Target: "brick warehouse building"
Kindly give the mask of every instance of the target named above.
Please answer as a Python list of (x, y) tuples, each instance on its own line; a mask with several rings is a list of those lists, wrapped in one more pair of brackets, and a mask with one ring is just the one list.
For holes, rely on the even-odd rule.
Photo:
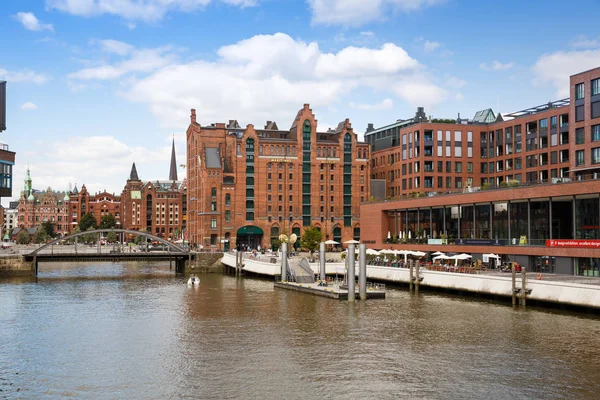
[(130, 175), (120, 196), (105, 191), (93, 194), (89, 193), (85, 185), (65, 192), (57, 192), (49, 188), (43, 192), (33, 189), (32, 181), (29, 169), (27, 171), (23, 189), (18, 204), (18, 226), (22, 228), (35, 228), (45, 221), (53, 222), (57, 233), (63, 236), (71, 234), (83, 215), (92, 212), (98, 224), (105, 215), (111, 214), (115, 217), (117, 227), (132, 230), (142, 230), (167, 239), (177, 240), (186, 229), (186, 209), (187, 203), (186, 182), (178, 180), (177, 175), (175, 150), (173, 142), (170, 166), (169, 180), (140, 181), (134, 162)]
[(242, 129), (236, 120), (202, 127), (196, 120), (196, 110), (191, 110), (191, 123), (187, 129), (188, 207), (188, 226), (191, 244), (228, 249), (232, 246), (243, 245), (269, 247), (281, 233), (295, 233), (300, 236), (305, 228), (314, 226), (321, 230), (325, 240), (332, 239), (339, 242), (360, 237), (360, 203), (369, 198), (369, 146), (358, 141), (348, 118), (335, 128), (322, 133), (317, 131), (317, 121), (307, 103), (298, 113), (289, 130), (280, 130), (275, 122), (268, 121), (263, 129), (256, 129), (251, 124)]
[[(379, 247), (407, 247), (429, 251), (441, 250), (472, 253), (476, 256), (492, 251), (535, 270), (595, 276), (600, 274), (600, 120), (600, 68), (570, 76), (570, 98), (499, 117), (489, 109), (477, 113), (473, 120), (450, 123), (428, 122), (422, 111), (410, 120), (397, 122), (381, 129), (368, 128), (365, 139), (373, 146), (371, 178), (386, 179), (387, 203), (365, 204), (361, 207), (361, 219), (375, 223), (363, 224), (362, 240)], [(403, 239), (407, 244), (393, 244), (395, 236), (404, 236), (410, 231), (412, 239)]]

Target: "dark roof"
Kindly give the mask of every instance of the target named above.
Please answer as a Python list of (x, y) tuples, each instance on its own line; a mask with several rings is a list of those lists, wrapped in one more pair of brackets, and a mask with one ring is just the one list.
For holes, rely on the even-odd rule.
[(275, 121), (267, 121), (267, 124), (266, 124), (264, 129), (267, 130), (278, 130), (278, 129), (277, 125)]
[(177, 181), (178, 180), (177, 173), (176, 156), (175, 149), (174, 140), (173, 138), (172, 149), (171, 160), (170, 165), (169, 180), (173, 181)]
[(241, 128), (237, 120), (229, 120), (229, 122), (226, 128), (231, 129), (241, 129)]
[[(138, 175), (136, 167), (134, 162), (130, 173), (129, 180), (139, 181), (140, 180)], [(77, 193), (77, 190), (76, 187), (74, 192)]]

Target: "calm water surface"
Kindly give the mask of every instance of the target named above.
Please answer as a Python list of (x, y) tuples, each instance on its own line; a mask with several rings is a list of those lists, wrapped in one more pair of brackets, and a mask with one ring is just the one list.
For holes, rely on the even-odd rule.
[(167, 266), (127, 264), (42, 265), (38, 280), (0, 280), (0, 398), (87, 398), (108, 399), (123, 398), (284, 399), (357, 398), (380, 399), (402, 398), (447, 399), (597, 399), (600, 392), (600, 319), (593, 317), (530, 309), (525, 311), (501, 305), (433, 294), (414, 296), (403, 290), (389, 290), (387, 299), (354, 304), (274, 289), (271, 282), (212, 274), (202, 275), (199, 288), (188, 288), (183, 277), (175, 277)]

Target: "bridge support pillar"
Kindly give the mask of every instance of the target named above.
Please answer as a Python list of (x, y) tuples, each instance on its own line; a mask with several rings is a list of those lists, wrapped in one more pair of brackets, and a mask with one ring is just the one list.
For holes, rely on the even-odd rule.
[(177, 273), (184, 273), (185, 271), (185, 259), (183, 258), (176, 258), (175, 263), (176, 274)]

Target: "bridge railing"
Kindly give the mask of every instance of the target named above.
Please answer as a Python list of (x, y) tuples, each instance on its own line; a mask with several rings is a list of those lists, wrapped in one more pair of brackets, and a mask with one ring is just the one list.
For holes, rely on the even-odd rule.
[[(58, 244), (46, 247), (36, 254), (41, 255), (79, 254), (87, 254), (91, 255), (98, 254), (106, 255), (115, 254), (125, 254), (146, 253), (146, 249), (143, 247), (123, 245), (124, 246), (103, 245), (99, 246), (95, 245), (77, 244), (79, 245), (66, 245)], [(154, 249), (149, 247), (147, 253), (176, 254), (180, 253), (172, 251), (168, 248)], [(19, 254), (29, 254), (37, 248), (27, 247), (29, 248), (17, 249)]]

